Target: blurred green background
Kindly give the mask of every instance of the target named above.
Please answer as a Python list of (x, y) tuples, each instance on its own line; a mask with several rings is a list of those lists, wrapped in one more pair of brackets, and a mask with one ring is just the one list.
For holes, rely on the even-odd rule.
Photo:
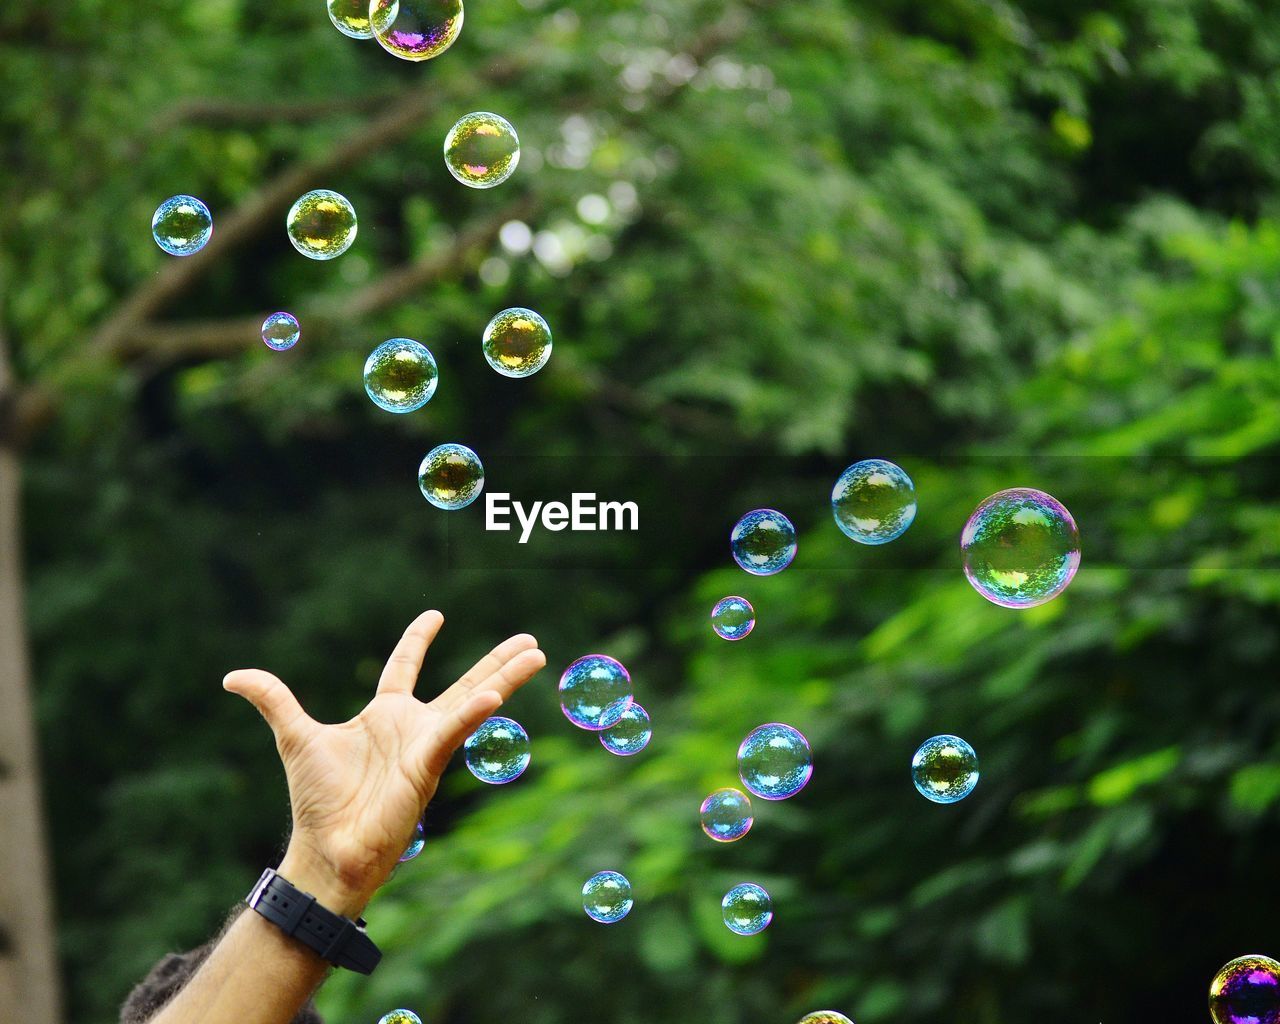
[[(1237, 0), (930, 1), (474, 0), (459, 42), (439, 60), (412, 66), (336, 32), (320, 0), (73, 1), (0, 12), (0, 325), (19, 386), (5, 442), (22, 456), (27, 608), (69, 1018), (103, 1022), (161, 953), (203, 941), (278, 850), (288, 818), (282, 778), (266, 726), (218, 685), (226, 669), (257, 664), (283, 676), (317, 717), (344, 718), (362, 705), (397, 634), (425, 606), (447, 615), (421, 688), (440, 687), (503, 635), (535, 632), (551, 664), (509, 707), (533, 735), (533, 767), (516, 785), (493, 790), (455, 766), (427, 816), (427, 852), (401, 869), (367, 913), (387, 958), (373, 978), (335, 975), (319, 998), (330, 1024), (357, 1024), (406, 1005), (430, 1022), (774, 1022), (832, 1005), (862, 1024), (907, 1020), (1202, 1020), (1209, 978), (1231, 956), (1277, 952), (1275, 854), (1280, 837), (1280, 131), (1280, 8)], [(1021, 614), (986, 604), (961, 577), (956, 538), (969, 511), (991, 491), (1017, 485), (1045, 488), (1072, 509), (1084, 535), (1083, 569), (1061, 600)], [(423, 452), (443, 440), (469, 443), (486, 460), (489, 486), (525, 501), (587, 490), (641, 504), (639, 535), (484, 534), (482, 505), (445, 515), (420, 499), (413, 474)], [(736, 743), (755, 725), (778, 719), (804, 730), (817, 752), (814, 782), (794, 801), (762, 807), (745, 842), (717, 848), (697, 828), (701, 797), (734, 780)], [(554, 685), (565, 663), (595, 649), (626, 661), (656, 730), (643, 755), (619, 760), (561, 718)], [(904, 538), (879, 550), (852, 544), (833, 525), (826, 499), (841, 468), (865, 456), (895, 460), (916, 480), (921, 513)], [(488, 108), (512, 120), (524, 142), (520, 170), (490, 193), (462, 189), (443, 167), (440, 141), (457, 116)], [(364, 397), (359, 370), (371, 347), (393, 335), (422, 339), (441, 363), (439, 394), (417, 415), (389, 416)], [(483, 364), (478, 338), (491, 314), (512, 304), (538, 308), (556, 331), (555, 355), (536, 378), (509, 382)], [(329, 265), (297, 256), (282, 227), (291, 200), (315, 186), (344, 192), (361, 217), (356, 246)], [(729, 561), (727, 531), (741, 513), (764, 503), (788, 512), (802, 532), (798, 561), (779, 577), (752, 579)], [(971, 740), (984, 768), (975, 796), (947, 809), (912, 791), (908, 761), (920, 740), (946, 730)], [(156, 204), (179, 191), (200, 195), (215, 212), (214, 243), (185, 262), (161, 254), (147, 230)], [(719, 896), (745, 878), (773, 891), (776, 923), (758, 939), (735, 938), (719, 921)], [(625, 923), (602, 929), (580, 911), (581, 881), (603, 867), (628, 874), (638, 903)], [(706, 614), (726, 592), (756, 603), (756, 633), (732, 646), (712, 636)], [(256, 326), (276, 308), (298, 313), (303, 341), (284, 356), (265, 350)]]

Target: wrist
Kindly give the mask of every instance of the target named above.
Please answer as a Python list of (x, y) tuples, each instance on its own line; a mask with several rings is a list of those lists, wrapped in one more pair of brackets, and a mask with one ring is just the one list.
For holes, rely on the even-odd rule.
[(296, 888), (314, 896), (321, 906), (340, 915), (354, 919), (362, 914), (372, 895), (373, 889), (367, 889), (354, 880), (345, 879), (321, 858), (295, 843), (291, 842), (277, 870), (282, 877)]

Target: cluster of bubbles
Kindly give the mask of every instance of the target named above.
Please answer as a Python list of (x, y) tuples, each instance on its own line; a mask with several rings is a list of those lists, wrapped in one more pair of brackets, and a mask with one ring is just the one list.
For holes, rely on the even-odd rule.
[(420, 820), (416, 825), (415, 833), (405, 851), (399, 858), (399, 863), (404, 863), (417, 857), (423, 850), (425, 846), (425, 835), (424, 828)]
[(612, 924), (622, 920), (629, 914), (633, 906), (632, 888), (628, 879), (618, 871), (606, 870), (592, 875), (584, 884), (582, 890), (583, 907), (587, 915), (593, 920), (603, 924)]
[(1222, 967), (1211, 983), (1209, 994), (1209, 1009), (1214, 1024), (1280, 1024), (1280, 962), (1266, 956), (1254, 954), (1236, 958)]
[(913, 783), (920, 794), (933, 803), (946, 804), (958, 802), (971, 794), (979, 781), (979, 768), (976, 753), (970, 744), (958, 736), (946, 734), (935, 736), (925, 741), (917, 750), (911, 762), (911, 772)]
[(519, 778), (527, 768), (531, 759), (530, 741), (527, 732), (518, 722), (506, 717), (496, 716), (487, 719), (464, 743), (464, 758), (467, 767), (474, 776), (482, 782), (493, 785), (507, 784)]

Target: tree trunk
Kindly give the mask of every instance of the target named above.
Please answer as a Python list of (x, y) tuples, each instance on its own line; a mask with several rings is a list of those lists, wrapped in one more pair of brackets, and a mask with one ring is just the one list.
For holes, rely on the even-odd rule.
[(4, 336), (0, 335), (0, 1016), (30, 1024), (60, 1024), (61, 1011), (45, 833), (39, 787), (39, 766), (23, 608), (22, 539), (20, 525), (20, 462), (10, 425), (4, 422), (12, 405), (13, 385)]

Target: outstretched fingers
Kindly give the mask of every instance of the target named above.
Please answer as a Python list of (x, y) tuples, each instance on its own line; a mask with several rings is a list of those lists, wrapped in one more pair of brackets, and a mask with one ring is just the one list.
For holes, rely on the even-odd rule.
[(390, 692), (412, 693), (422, 666), (427, 651), (443, 624), (443, 616), (439, 611), (431, 610), (420, 614), (408, 627), (385, 664), (377, 688), (378, 694)]
[(503, 699), (499, 693), (487, 689), (476, 693), (461, 704), (445, 712), (443, 721), (435, 732), (427, 738), (419, 760), (431, 787), (442, 776), (452, 755), (480, 725), (502, 705)]
[(499, 695), (504, 703), (546, 665), (546, 656), (540, 649), (524, 650), (513, 657), (476, 688), (480, 691), (491, 690)]
[(255, 669), (230, 671), (223, 681), (223, 688), (249, 701), (261, 714), (275, 735), (278, 744), (282, 744), (308, 726), (314, 724), (285, 683), (270, 673)]
[(506, 665), (515, 657), (526, 651), (536, 649), (537, 641), (531, 634), (518, 634), (505, 640), (479, 661), (435, 700), (438, 707), (445, 708), (452, 707), (466, 700), (478, 687)]

